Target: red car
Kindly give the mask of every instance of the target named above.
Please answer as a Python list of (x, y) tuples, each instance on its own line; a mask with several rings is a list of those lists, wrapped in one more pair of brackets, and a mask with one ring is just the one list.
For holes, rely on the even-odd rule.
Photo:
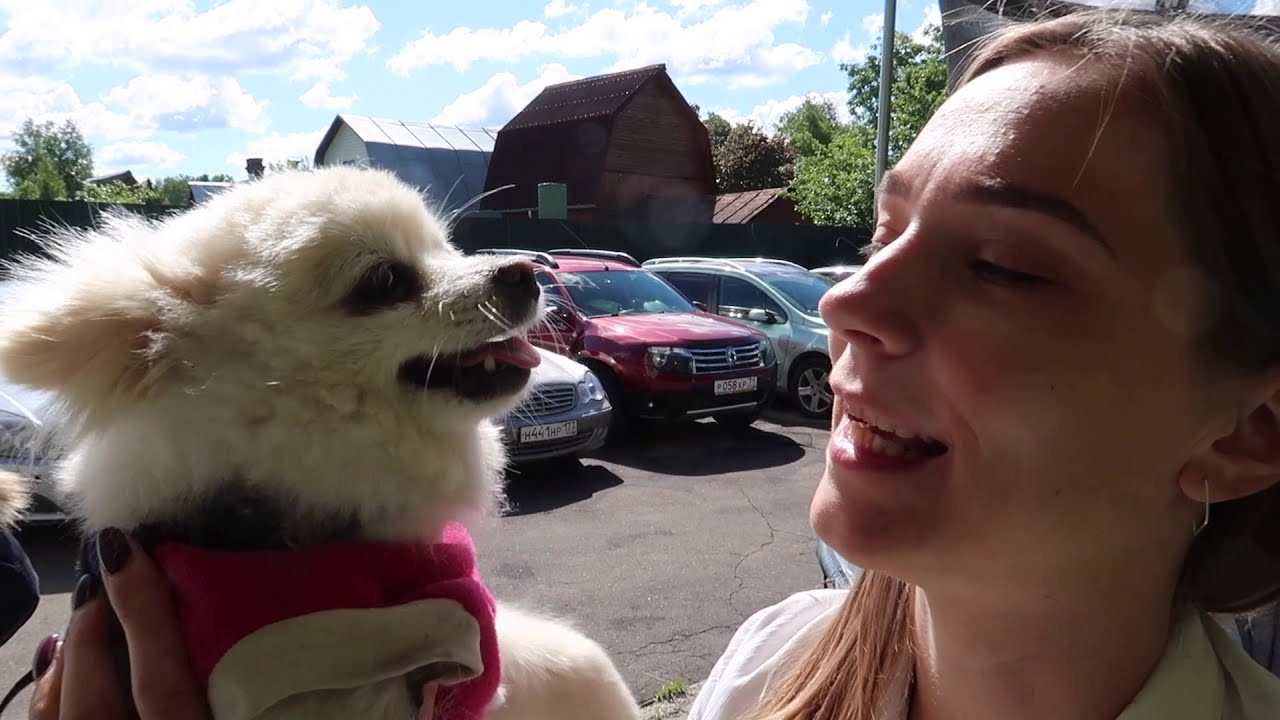
[(535, 275), (544, 292), (550, 310), (543, 325), (529, 337), (533, 344), (572, 358), (588, 366), (601, 380), (614, 411), (611, 438), (627, 420), (711, 417), (720, 423), (742, 426), (752, 423), (772, 396), (777, 369), (769, 338), (754, 328), (697, 309), (667, 281), (645, 269), (630, 255), (611, 251), (583, 249), (554, 250), (549, 253), (504, 249), (483, 251), (524, 254), (536, 263)]

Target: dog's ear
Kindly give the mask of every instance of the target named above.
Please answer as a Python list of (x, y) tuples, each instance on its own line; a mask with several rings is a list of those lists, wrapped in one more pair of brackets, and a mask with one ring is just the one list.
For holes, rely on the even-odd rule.
[(16, 282), (0, 291), (0, 374), (14, 382), (55, 392), (62, 401), (83, 412), (111, 405), (145, 391), (164, 371), (166, 363), (162, 350), (164, 303), (191, 300), (190, 294), (158, 281), (154, 266), (137, 249), (99, 237), (82, 237), (56, 246), (52, 258), (22, 261), (10, 267)]

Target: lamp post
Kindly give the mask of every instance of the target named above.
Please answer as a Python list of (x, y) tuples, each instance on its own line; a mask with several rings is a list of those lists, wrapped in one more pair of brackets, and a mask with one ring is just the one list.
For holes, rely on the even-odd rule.
[(875, 182), (877, 190), (887, 166), (891, 107), (891, 93), (893, 73), (893, 53), (896, 23), (896, 0), (884, 0), (884, 19), (880, 58), (880, 76), (876, 144)]

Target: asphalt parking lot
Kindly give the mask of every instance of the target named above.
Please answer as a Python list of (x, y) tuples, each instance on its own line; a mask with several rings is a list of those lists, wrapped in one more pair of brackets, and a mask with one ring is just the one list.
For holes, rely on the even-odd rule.
[[(707, 422), (669, 426), (644, 433), (622, 447), (603, 450), (584, 460), (520, 467), (509, 480), (509, 510), (491, 526), (476, 529), (482, 571), (499, 598), (569, 619), (611, 651), (638, 698), (644, 700), (672, 681), (698, 682), (707, 674), (737, 625), (755, 610), (821, 583), (808, 516), (809, 499), (823, 464), (826, 430), (780, 409), (747, 430), (729, 431)], [(43, 600), (35, 616), (0, 652), (0, 683), (5, 689), (29, 667), (31, 653), (41, 636), (63, 629), (68, 616), (75, 546), (67, 531), (47, 528), (22, 532), (21, 539), (41, 574)], [(4, 717), (25, 717), (25, 696)]]

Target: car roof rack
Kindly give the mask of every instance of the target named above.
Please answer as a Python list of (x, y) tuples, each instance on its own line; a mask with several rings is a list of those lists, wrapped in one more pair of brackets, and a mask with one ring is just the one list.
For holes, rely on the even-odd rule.
[(807, 269), (801, 265), (785, 259), (764, 257), (755, 257), (753, 258), (731, 258), (732, 261), (742, 263), (750, 262), (751, 263), (757, 263), (772, 264), (807, 271)]
[(674, 264), (703, 264), (716, 265), (744, 272), (748, 271), (741, 264), (733, 259), (691, 256), (682, 256), (678, 257), (665, 257), (648, 260), (643, 263), (643, 267), (647, 267)]
[(519, 255), (528, 257), (539, 264), (552, 268), (560, 267), (553, 257), (545, 252), (524, 249), (510, 248), (487, 248), (475, 250), (475, 254), (486, 254)]
[(625, 262), (638, 267), (642, 264), (632, 255), (625, 252), (600, 249), (580, 248), (561, 248), (548, 251), (551, 255), (559, 255), (575, 257), (584, 257)]

